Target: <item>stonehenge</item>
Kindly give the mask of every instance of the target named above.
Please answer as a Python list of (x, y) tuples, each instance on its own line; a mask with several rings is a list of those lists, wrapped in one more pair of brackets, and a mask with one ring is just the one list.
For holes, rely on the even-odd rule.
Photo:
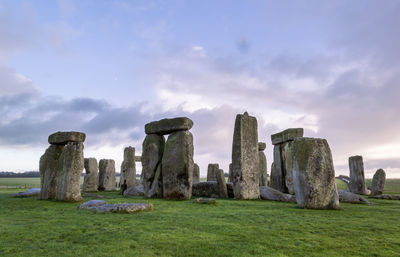
[(101, 159), (99, 162), (99, 177), (98, 190), (101, 191), (115, 191), (116, 189), (116, 182), (115, 165), (115, 161), (111, 159)]
[(39, 199), (48, 200), (55, 200), (75, 202), (81, 200), (80, 186), (79, 179), (84, 168), (83, 147), (84, 149), (83, 143), (86, 137), (85, 133), (71, 131), (69, 132), (56, 132), (48, 137), (49, 146), (41, 157), (39, 162), (39, 166), (41, 186)]
[(383, 193), (384, 188), (386, 179), (386, 174), (384, 170), (382, 169), (378, 169), (374, 175), (373, 178), (371, 188), (371, 196), (382, 195)]
[(293, 141), (298, 138), (302, 138), (304, 133), (303, 128), (290, 128), (278, 133), (271, 135), (271, 141), (274, 146), (273, 153), (273, 163), (271, 168), (270, 185), (273, 188), (284, 193), (294, 194), (294, 188), (292, 172), (294, 163), (292, 162), (293, 158)]
[(207, 175), (207, 181), (217, 181), (217, 173), (219, 169), (219, 164), (208, 164)]
[(239, 114), (236, 116), (232, 148), (232, 171), (234, 195), (236, 199), (259, 199), (260, 195), (259, 186), (259, 166), (257, 121), (255, 117), (249, 116), (246, 111), (243, 115)]
[(349, 188), (350, 192), (357, 194), (367, 195), (368, 191), (365, 183), (364, 168), (363, 160), (362, 156), (351, 156), (353, 157), (349, 157), (349, 163), (350, 175)]
[(99, 182), (98, 175), (98, 167), (97, 160), (94, 158), (84, 158), (84, 166), (86, 173), (84, 179), (83, 188), (83, 192), (91, 192), (98, 191), (98, 180)]
[(260, 186), (260, 196), (262, 200), (282, 201), (283, 202), (296, 202), (296, 200), (295, 196), (290, 194), (286, 194), (267, 186)]
[(266, 148), (266, 144), (262, 142), (259, 142), (258, 145), (259, 164), (259, 185), (262, 186), (268, 186), (268, 181), (267, 166), (267, 162), (266, 157), (264, 151)]
[(124, 157), (123, 161), (121, 165), (120, 184), (120, 193), (123, 194), (125, 190), (135, 185), (136, 177), (136, 173), (135, 152), (135, 148), (130, 146), (124, 149)]
[(199, 183), (200, 181), (200, 168), (198, 164), (194, 163), (193, 174), (193, 179), (192, 183), (194, 184), (195, 183)]
[[(192, 194), (192, 184), (194, 168), (193, 154), (194, 150), (193, 143), (193, 136), (189, 131), (193, 125), (193, 121), (185, 117), (179, 117), (171, 119), (164, 119), (157, 121), (151, 122), (145, 125), (145, 129), (146, 137), (143, 143), (143, 150), (141, 159), (143, 168), (142, 172), (143, 176), (144, 193), (146, 197), (154, 197), (179, 200), (190, 199)], [(169, 133), (167, 141), (163, 137)]]

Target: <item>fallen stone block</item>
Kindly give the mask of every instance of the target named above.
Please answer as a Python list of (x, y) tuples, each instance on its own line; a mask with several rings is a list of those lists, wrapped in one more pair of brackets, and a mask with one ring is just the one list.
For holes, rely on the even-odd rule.
[(192, 201), (193, 203), (206, 204), (215, 204), (217, 203), (215, 198), (197, 198)]
[(339, 200), (341, 202), (346, 203), (365, 204), (371, 204), (370, 202), (363, 197), (357, 194), (344, 190), (338, 190)]
[(283, 193), (270, 187), (264, 186), (260, 186), (260, 196), (262, 200), (269, 200), (287, 202), (291, 202), (296, 203), (296, 197), (293, 195)]
[(96, 213), (104, 213), (108, 212), (117, 213), (132, 213), (140, 211), (149, 211), (153, 210), (153, 206), (152, 204), (144, 203), (131, 203), (111, 204), (107, 204), (105, 201), (101, 200), (92, 200), (82, 204), (77, 208), (80, 209), (92, 210)]
[(125, 190), (123, 194), (125, 196), (143, 196), (145, 195), (144, 190), (144, 186), (142, 185), (135, 185)]
[(19, 192), (15, 194), (12, 195), (12, 197), (21, 198), (26, 197), (39, 196), (40, 194), (40, 188), (31, 188), (23, 192)]

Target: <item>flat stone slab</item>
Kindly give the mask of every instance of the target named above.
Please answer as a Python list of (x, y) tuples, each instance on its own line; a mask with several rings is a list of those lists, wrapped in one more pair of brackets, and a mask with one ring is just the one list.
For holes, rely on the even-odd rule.
[(69, 142), (84, 142), (86, 137), (85, 133), (72, 131), (68, 132), (59, 132), (61, 131), (54, 133), (49, 136), (48, 139), (49, 144), (53, 144), (64, 145), (68, 143)]
[(142, 203), (132, 203), (110, 204), (106, 204), (108, 203), (102, 200), (92, 200), (82, 204), (77, 208), (80, 209), (92, 210), (96, 213), (104, 213), (108, 212), (115, 213), (134, 213), (140, 211), (149, 211), (153, 210), (153, 206), (152, 204)]
[(340, 202), (358, 204), (371, 204), (370, 202), (363, 197), (357, 194), (344, 190), (338, 190), (339, 200)]
[(303, 137), (304, 133), (304, 129), (302, 128), (290, 128), (278, 133), (271, 135), (271, 140), (273, 145), (281, 144), (290, 141), (292, 141), (297, 138)]
[(40, 188), (31, 188), (23, 192), (19, 192), (15, 194), (14, 193), (12, 197), (21, 198), (26, 197), (39, 196), (40, 192)]
[(370, 196), (370, 198), (376, 199), (391, 200), (400, 200), (400, 195), (390, 195), (384, 194), (386, 195), (380, 195)]
[(192, 201), (193, 203), (206, 204), (215, 204), (217, 203), (215, 198), (197, 198)]
[(168, 119), (164, 119), (157, 121), (151, 122), (145, 125), (145, 133), (148, 134), (155, 134), (164, 135), (169, 134), (176, 131), (189, 130), (193, 127), (193, 121), (190, 119), (186, 117), (179, 117), (177, 118)]
[(293, 195), (283, 193), (270, 187), (264, 186), (260, 186), (260, 196), (262, 200), (269, 200), (276, 201), (289, 202), (296, 203), (296, 197)]

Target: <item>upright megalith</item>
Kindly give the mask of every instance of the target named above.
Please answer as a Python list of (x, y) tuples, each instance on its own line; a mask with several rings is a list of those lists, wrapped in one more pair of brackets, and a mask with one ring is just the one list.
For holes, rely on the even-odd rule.
[(98, 190), (98, 164), (96, 159), (94, 158), (85, 158), (84, 161), (84, 166), (86, 173), (84, 178), (83, 189), (84, 192), (93, 192)]
[(115, 165), (115, 161), (111, 159), (101, 159), (99, 162), (99, 177), (98, 190), (101, 191), (112, 191), (116, 190), (116, 184)]
[(193, 135), (188, 131), (177, 131), (170, 134), (165, 145), (165, 148), (162, 160), (162, 168), (163, 190), (163, 197), (167, 199), (174, 199), (179, 200), (190, 199), (192, 194), (192, 184), (193, 168), (194, 164), (193, 159), (193, 154), (194, 150), (193, 143)]
[(230, 163), (229, 166), (228, 181), (229, 183), (233, 183), (233, 174), (232, 167), (232, 163)]
[(266, 157), (264, 151), (266, 148), (266, 144), (262, 142), (259, 142), (258, 145), (259, 164), (259, 180), (260, 186), (267, 186), (268, 184), (267, 163)]
[(193, 174), (193, 179), (192, 183), (194, 184), (195, 183), (199, 183), (200, 181), (200, 168), (198, 164), (194, 163)]
[(124, 149), (124, 159), (121, 165), (120, 186), (120, 193), (123, 194), (126, 189), (130, 187), (135, 185), (136, 177), (136, 173), (135, 152), (135, 148), (130, 146)]
[(222, 198), (228, 198), (228, 194), (226, 182), (224, 174), (224, 171), (222, 169), (218, 169), (218, 171), (216, 173), (216, 178), (218, 186), (219, 197)]
[(384, 170), (382, 169), (378, 169), (374, 175), (373, 178), (371, 188), (371, 196), (382, 195), (383, 193), (384, 188), (386, 179), (386, 174)]
[(335, 209), (339, 208), (339, 199), (335, 179), (335, 175), (331, 151), (327, 142), (325, 139), (311, 138), (298, 138), (293, 141), (293, 160), (294, 164), (293, 177), (294, 187), (297, 203), (299, 207), (313, 209)]
[(164, 136), (155, 134), (151, 134), (146, 136), (143, 142), (142, 147), (142, 159), (141, 157), (144, 192), (146, 197), (151, 198), (155, 197), (160, 198), (163, 196), (162, 189), (163, 188), (162, 181), (161, 163), (164, 150), (165, 142)]
[(363, 160), (362, 156), (353, 156), (349, 158), (350, 179), (349, 188), (350, 192), (357, 194), (361, 194), (365, 195), (368, 194), (367, 187), (366, 189), (364, 170)]
[(294, 194), (294, 190), (292, 173), (294, 168), (293, 157), (293, 141), (298, 138), (302, 138), (304, 133), (303, 128), (290, 128), (281, 132), (271, 135), (271, 140), (274, 147), (273, 158), (274, 158), (272, 167), (271, 169), (270, 186), (275, 189), (284, 193)]
[(208, 164), (207, 175), (207, 181), (217, 181), (217, 173), (219, 169), (219, 164)]
[(59, 160), (59, 167), (56, 178), (57, 186), (56, 199), (63, 201), (69, 201), (73, 202), (81, 200), (80, 185), (80, 177), (82, 172), (84, 168), (83, 147), (83, 143), (69, 142), (64, 148)]
[(260, 197), (259, 186), (259, 166), (258, 143), (257, 121), (255, 117), (249, 116), (246, 111), (243, 115), (239, 114), (236, 116), (232, 149), (232, 170), (234, 195), (236, 199), (257, 199)]
[(64, 149), (64, 145), (50, 145), (46, 150), (44, 154), (41, 156), (39, 166), (41, 186), (40, 194), (39, 198), (45, 200), (52, 199), (56, 199), (56, 195), (57, 187), (56, 178), (59, 166), (58, 162), (61, 155)]
[(51, 145), (40, 159), (39, 167), (41, 179), (40, 199), (47, 199), (65, 201), (81, 201), (80, 184), (80, 175), (84, 167), (83, 148), (84, 148), (83, 143), (86, 137), (84, 133), (71, 131), (69, 132), (57, 132), (48, 136), (48, 141)]

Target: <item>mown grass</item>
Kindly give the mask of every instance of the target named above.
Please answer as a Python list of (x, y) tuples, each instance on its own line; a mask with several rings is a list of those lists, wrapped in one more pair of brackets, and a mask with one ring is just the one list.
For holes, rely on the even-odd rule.
[[(370, 198), (374, 205), (361, 205), (341, 204), (341, 210), (333, 211), (298, 209), (295, 204), (259, 200), (254, 201), (218, 200), (218, 205), (209, 205), (195, 204), (189, 201), (170, 201), (159, 199), (146, 199), (139, 197), (125, 198), (114, 192), (100, 193), (109, 203), (136, 202), (148, 202), (154, 205), (154, 211), (131, 214), (95, 214), (89, 211), (76, 210), (79, 203), (69, 203), (37, 200), (33, 198), (18, 199), (9, 197), (18, 190), (0, 189), (0, 256), (400, 256), (400, 201), (375, 200)], [(84, 201), (96, 198), (85, 196)], [(395, 188), (399, 193), (399, 182)]]

